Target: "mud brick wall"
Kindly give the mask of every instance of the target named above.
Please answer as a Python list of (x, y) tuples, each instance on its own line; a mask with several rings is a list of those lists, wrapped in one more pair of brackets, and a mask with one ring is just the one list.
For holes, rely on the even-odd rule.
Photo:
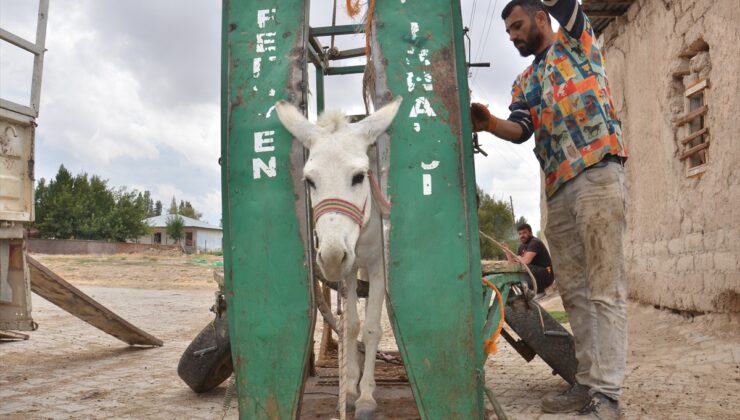
[(173, 245), (143, 244), (80, 240), (29, 239), (27, 246), (28, 252), (34, 253), (45, 254), (112, 254), (127, 253), (144, 252), (151, 249), (168, 250), (177, 249), (179, 246)]
[[(740, 125), (740, 55), (737, 50), (740, 39), (740, 3), (736, 0), (640, 0), (604, 31), (600, 40), (605, 52), (610, 83), (630, 154), (626, 169), (629, 190), (628, 227), (624, 242), (631, 297), (650, 304), (682, 310), (705, 312), (740, 312)], [(686, 86), (701, 78), (710, 79), (710, 87), (705, 94), (708, 111), (704, 122), (711, 132), (705, 171), (690, 177), (686, 163), (678, 158), (685, 149), (679, 142), (685, 133), (677, 128), (674, 119), (686, 111), (683, 94)]]

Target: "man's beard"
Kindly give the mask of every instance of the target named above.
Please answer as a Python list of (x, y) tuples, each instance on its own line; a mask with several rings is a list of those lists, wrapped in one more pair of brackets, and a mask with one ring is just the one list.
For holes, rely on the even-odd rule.
[(515, 46), (519, 51), (521, 56), (526, 57), (534, 54), (537, 52), (537, 48), (541, 45), (544, 39), (544, 35), (533, 25), (528, 35), (526, 42), (515, 44)]

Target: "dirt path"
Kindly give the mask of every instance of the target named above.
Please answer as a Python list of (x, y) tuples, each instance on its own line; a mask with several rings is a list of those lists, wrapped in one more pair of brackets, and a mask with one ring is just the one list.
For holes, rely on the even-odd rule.
[[(165, 341), (165, 347), (148, 349), (132, 348), (69, 315), (35, 295), (33, 315), (40, 327), (27, 342), (0, 342), (0, 417), (7, 418), (221, 418), (225, 384), (205, 395), (195, 395), (177, 377), (176, 368), (180, 355), (190, 341), (212, 317), (208, 311), (215, 288), (208, 263), (221, 258), (208, 256), (207, 263), (192, 262), (192, 257), (132, 254), (111, 256), (40, 256), (42, 261), (77, 286), (131, 322)], [(740, 316), (708, 315), (691, 319), (633, 303), (630, 307), (630, 342), (629, 369), (623, 400), (626, 418), (699, 418), (716, 419), (739, 418), (740, 407)], [(567, 418), (540, 414), (539, 400), (546, 392), (565, 387), (564, 381), (550, 374), (548, 367), (537, 357), (529, 365), (501, 339), (498, 352), (486, 364), (487, 379), (511, 419), (544, 419)], [(384, 348), (392, 347), (392, 333), (385, 332)], [(545, 305), (556, 310), (558, 302), (556, 297)], [(237, 418), (237, 411), (234, 406), (226, 418)]]

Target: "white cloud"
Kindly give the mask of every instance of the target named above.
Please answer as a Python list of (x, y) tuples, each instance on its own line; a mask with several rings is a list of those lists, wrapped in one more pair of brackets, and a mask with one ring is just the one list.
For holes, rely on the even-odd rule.
[[(37, 132), (37, 178), (54, 176), (61, 163), (74, 173), (83, 171), (109, 180), (109, 185), (148, 190), (167, 207), (172, 196), (191, 202), (210, 223), (217, 224), (220, 218), (220, 168), (216, 162), (220, 153), (220, 2), (180, 1), (175, 7), (172, 2), (89, 0), (70, 1), (55, 0), (50, 7), (39, 125)], [(509, 41), (500, 18), (500, 12), (506, 2), (476, 2), (464, 0), (462, 6), (464, 25), (471, 27), (473, 61), (491, 61), (492, 68), (475, 68), (469, 81), (473, 100), (488, 104), (495, 115), (506, 118), (511, 82), (532, 60), (520, 58)], [(539, 169), (532, 153), (532, 141), (521, 145), (514, 145), (484, 134), (480, 139), (490, 157), (476, 157), (478, 184), (489, 194), (506, 199), (512, 195), (517, 216), (524, 215), (536, 229), (539, 225)], [(326, 101), (329, 108), (341, 107), (349, 113), (362, 113), (361, 76), (326, 77)], [(25, 0), (0, 0), (0, 26), (32, 39), (36, 31), (27, 27), (35, 22), (36, 4)], [(331, 25), (331, 0), (312, 1), (312, 26)], [(2, 90), (12, 79), (16, 86), (25, 86), (23, 68), (4, 65), (0, 71)], [(342, 49), (365, 46), (362, 35), (336, 38), (336, 45)], [(337, 24), (357, 23), (348, 18), (340, 1)], [(323, 45), (329, 45), (331, 38), (322, 38)], [(0, 51), (0, 65), (5, 53)]]

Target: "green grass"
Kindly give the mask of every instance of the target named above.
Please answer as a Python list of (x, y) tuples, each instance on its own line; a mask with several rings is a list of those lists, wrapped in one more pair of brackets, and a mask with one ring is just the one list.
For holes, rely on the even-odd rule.
[(562, 324), (567, 323), (569, 322), (568, 315), (565, 311), (550, 311), (549, 314), (557, 321)]

